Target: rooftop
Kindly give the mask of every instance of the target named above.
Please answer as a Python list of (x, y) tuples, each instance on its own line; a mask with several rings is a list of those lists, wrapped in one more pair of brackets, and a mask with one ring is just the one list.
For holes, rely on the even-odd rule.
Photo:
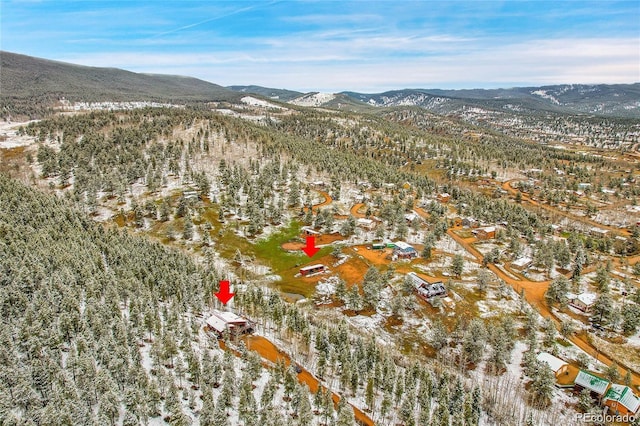
[(494, 226), (487, 226), (485, 227), (481, 227), (476, 229), (475, 231), (483, 231), (488, 233), (490, 232), (494, 232), (496, 231), (496, 227)]
[(540, 352), (537, 356), (537, 360), (546, 363), (556, 374), (562, 367), (569, 364), (549, 353), (545, 352)]
[(597, 295), (593, 293), (582, 293), (578, 295), (577, 294), (576, 299), (577, 299), (586, 305), (589, 306), (594, 304), (597, 297)]
[(604, 379), (582, 370), (581, 369), (576, 378), (575, 384), (601, 395), (605, 393), (610, 383), (608, 380)]
[(302, 272), (302, 270), (307, 271), (305, 270), (310, 270), (318, 268), (322, 268), (326, 267), (322, 264), (316, 264), (308, 266), (307, 266), (300, 269)]
[(407, 243), (403, 241), (398, 241), (394, 243), (397, 248), (401, 250), (405, 250), (414, 249), (412, 246)]
[(635, 413), (640, 409), (640, 399), (633, 393), (632, 389), (627, 386), (622, 385), (618, 384), (612, 384), (611, 388), (610, 388), (605, 395), (604, 400), (610, 400), (617, 401), (628, 409), (630, 412)]
[(211, 316), (206, 320), (206, 324), (213, 329), (221, 333), (225, 331), (228, 327), (232, 328), (232, 327), (240, 325), (241, 326), (247, 324), (247, 320), (246, 319), (228, 311), (224, 311), (214, 310)]
[(532, 262), (532, 259), (528, 257), (522, 257), (512, 262), (512, 265), (518, 267), (522, 267), (526, 266)]

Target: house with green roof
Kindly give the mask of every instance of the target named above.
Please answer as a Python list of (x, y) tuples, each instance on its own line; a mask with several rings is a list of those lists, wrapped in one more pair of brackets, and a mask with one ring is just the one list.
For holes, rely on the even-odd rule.
[(608, 380), (601, 378), (583, 370), (580, 370), (576, 378), (574, 383), (574, 387), (576, 390), (587, 389), (600, 400), (607, 390), (610, 384)]
[(606, 393), (603, 399), (603, 404), (608, 407), (613, 413), (621, 415), (629, 414), (634, 415), (640, 411), (640, 398), (634, 394), (633, 390), (630, 387), (618, 384), (612, 384), (608, 391)]

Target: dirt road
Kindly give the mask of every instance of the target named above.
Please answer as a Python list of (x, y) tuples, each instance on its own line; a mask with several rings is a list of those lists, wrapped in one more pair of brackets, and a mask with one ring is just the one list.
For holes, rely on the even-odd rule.
[[(312, 211), (316, 211), (320, 208), (328, 205), (332, 203), (333, 201), (332, 197), (326, 192), (321, 190), (314, 190), (324, 197), (324, 201), (320, 202), (322, 203), (314, 204), (312, 207)], [(308, 207), (304, 207), (304, 208), (305, 213), (308, 209)]]
[(356, 218), (364, 218), (367, 216), (363, 213), (361, 213), (358, 211), (366, 205), (363, 203), (358, 203), (354, 205), (353, 205), (351, 209), (350, 210), (350, 214)]

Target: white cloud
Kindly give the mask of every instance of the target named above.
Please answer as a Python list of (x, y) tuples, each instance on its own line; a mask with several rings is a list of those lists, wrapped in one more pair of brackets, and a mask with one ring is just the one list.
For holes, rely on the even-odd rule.
[(256, 84), (302, 90), (340, 91), (344, 90), (379, 91), (409, 87), (438, 87), (449, 88), (509, 85), (514, 84), (589, 83), (626, 83), (640, 81), (639, 67), (640, 59), (639, 41), (633, 38), (545, 39), (501, 44), (497, 46), (489, 40), (455, 39), (442, 41), (426, 37), (398, 37), (392, 36), (369, 39), (357, 38), (346, 41), (315, 38), (293, 41), (288, 45), (277, 44), (259, 51), (188, 54), (178, 53), (106, 53), (69, 57), (62, 60), (96, 66), (115, 66), (136, 71), (190, 75), (220, 84)]

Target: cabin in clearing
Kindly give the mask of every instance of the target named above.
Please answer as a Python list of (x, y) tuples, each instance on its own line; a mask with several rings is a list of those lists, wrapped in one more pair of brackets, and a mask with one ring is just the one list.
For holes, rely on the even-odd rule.
[(541, 352), (536, 356), (537, 360), (546, 364), (547, 364), (554, 373), (556, 378), (562, 374), (568, 374), (568, 368), (569, 364), (562, 360), (549, 353), (545, 352)]
[(398, 259), (413, 259), (418, 257), (418, 254), (414, 247), (405, 242), (401, 241), (394, 242), (394, 250), (393, 255)]
[(304, 267), (300, 269), (300, 274), (303, 276), (308, 276), (312, 274), (324, 272), (326, 271), (326, 269), (325, 265), (321, 264), (314, 264), (316, 265), (312, 265)]
[(436, 297), (447, 297), (447, 291), (445, 286), (441, 281), (433, 283), (430, 283), (425, 280), (421, 278), (416, 274), (411, 272), (406, 276), (411, 280), (418, 295), (426, 301), (430, 302)]
[(483, 227), (475, 229), (471, 232), (477, 237), (478, 240), (486, 240), (495, 238), (496, 234), (496, 227), (494, 226), (486, 226), (488, 227)]

